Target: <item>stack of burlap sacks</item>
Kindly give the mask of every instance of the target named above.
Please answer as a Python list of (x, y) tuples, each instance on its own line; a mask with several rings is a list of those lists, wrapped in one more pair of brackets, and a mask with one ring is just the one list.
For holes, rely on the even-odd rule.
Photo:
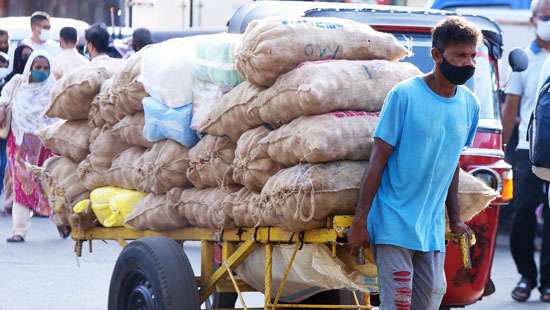
[[(269, 19), (251, 22), (235, 55), (236, 69), (246, 80), (221, 96), (197, 126), (204, 136), (192, 149), (168, 139), (153, 143), (143, 137), (144, 120), (142, 99), (148, 95), (139, 79), (144, 53), (137, 53), (125, 62), (83, 67), (60, 81), (53, 93), (52, 101), (46, 112), (47, 116), (65, 120), (43, 130), (40, 135), (46, 146), (62, 157), (49, 160), (42, 171), (51, 202), (62, 223), (91, 227), (92, 223), (83, 224), (82, 216), (72, 215), (72, 206), (95, 189), (104, 186), (113, 186), (149, 193), (135, 207), (125, 222), (134, 228), (163, 231), (192, 226), (220, 229), (236, 227), (275, 226), (291, 231), (301, 231), (325, 226), (330, 215), (353, 214), (357, 201), (363, 175), (368, 165), (376, 123), (386, 95), (395, 84), (421, 73), (414, 65), (398, 61), (410, 53), (391, 35), (378, 32), (364, 24), (332, 18), (300, 18), (296, 19)], [(459, 193), (465, 221), (482, 210), (496, 194), (467, 173), (462, 173)], [(87, 214), (88, 223), (93, 215)]]
[[(328, 217), (338, 214), (353, 214), (357, 201), (363, 175), (368, 164), (377, 119), (386, 95), (396, 83), (421, 73), (414, 65), (398, 61), (409, 53), (392, 35), (378, 32), (368, 26), (350, 21), (331, 18), (301, 18), (297, 19), (270, 19), (251, 22), (245, 33), (243, 41), (236, 54), (236, 67), (246, 80), (221, 97), (198, 127), (205, 136), (189, 152), (189, 166), (186, 175), (195, 188), (175, 188), (164, 195), (152, 194), (140, 202), (126, 222), (137, 229), (167, 230), (189, 226), (196, 226), (217, 229), (236, 227), (275, 226), (291, 231), (299, 231), (326, 226)], [(493, 191), (466, 173), (461, 173), (460, 197), (464, 220), (469, 219), (485, 207), (496, 195)]]
[(59, 156), (50, 159), (41, 170), (43, 187), (46, 192), (55, 211), (57, 222), (86, 229), (98, 224), (90, 208), (80, 214), (74, 214), (73, 207), (77, 202), (89, 197), (91, 191), (104, 186), (114, 186), (149, 193), (163, 194), (176, 187), (184, 187), (190, 185), (184, 173), (188, 165), (187, 148), (173, 141), (165, 140), (155, 143), (148, 142), (143, 136), (144, 119), (142, 99), (148, 95), (143, 86), (137, 79), (141, 71), (141, 54), (137, 53), (126, 61), (114, 60), (110, 62), (82, 67), (60, 81), (52, 93), (52, 100), (46, 112), (47, 116), (63, 119), (59, 123), (43, 129), (40, 133), (41, 138), (45, 145)]

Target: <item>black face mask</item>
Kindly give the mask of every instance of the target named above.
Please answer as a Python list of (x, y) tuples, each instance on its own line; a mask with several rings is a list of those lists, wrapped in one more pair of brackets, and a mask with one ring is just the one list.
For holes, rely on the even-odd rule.
[(472, 77), (475, 71), (475, 66), (456, 66), (449, 63), (442, 55), (443, 61), (439, 66), (440, 69), (445, 78), (450, 82), (456, 85), (462, 85), (468, 80)]

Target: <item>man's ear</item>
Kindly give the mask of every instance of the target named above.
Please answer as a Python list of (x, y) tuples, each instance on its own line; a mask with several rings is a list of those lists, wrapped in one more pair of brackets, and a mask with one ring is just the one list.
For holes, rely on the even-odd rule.
[(443, 61), (443, 57), (441, 51), (437, 48), (433, 47), (431, 50), (431, 54), (433, 59), (436, 64), (441, 64)]
[(533, 16), (531, 16), (529, 20), (531, 25), (534, 27), (536, 27), (536, 18), (533, 14)]

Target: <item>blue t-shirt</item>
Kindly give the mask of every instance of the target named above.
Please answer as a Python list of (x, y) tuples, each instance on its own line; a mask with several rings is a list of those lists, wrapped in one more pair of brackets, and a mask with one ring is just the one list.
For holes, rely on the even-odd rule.
[(466, 86), (458, 86), (455, 95), (449, 99), (434, 93), (420, 76), (402, 82), (395, 86), (386, 98), (374, 136), (381, 139), (394, 147), (394, 151), (389, 158), (382, 177), (380, 185), (369, 212), (367, 227), (373, 244), (393, 245), (422, 252), (437, 251), (445, 252), (445, 203), (449, 187), (463, 149), (472, 143), (477, 129), (479, 113), (479, 100)]

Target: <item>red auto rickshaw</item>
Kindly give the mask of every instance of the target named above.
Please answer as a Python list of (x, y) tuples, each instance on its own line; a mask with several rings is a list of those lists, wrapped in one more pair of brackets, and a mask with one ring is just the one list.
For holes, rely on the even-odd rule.
[[(463, 17), (474, 23), (483, 31), (483, 43), (479, 50), (475, 75), (466, 85), (479, 97), (481, 104), (479, 128), (473, 146), (463, 152), (460, 162), (461, 167), (500, 193), (500, 197), (488, 208), (468, 223), (476, 235), (477, 243), (470, 251), (472, 269), (465, 269), (458, 245), (450, 243), (447, 247), (447, 253), (445, 267), (448, 285), (442, 308), (461, 307), (472, 304), (484, 297), (493, 293), (495, 289), (490, 277), (497, 235), (500, 207), (508, 204), (512, 197), (512, 175), (511, 166), (504, 161), (504, 152), (502, 151), (500, 107), (499, 70), (498, 61), (502, 56), (502, 37), (500, 28), (496, 23), (486, 17), (464, 15)], [(431, 29), (444, 18), (455, 13), (437, 10), (406, 7), (314, 2), (295, 2), (261, 1), (248, 4), (240, 8), (228, 22), (229, 32), (242, 33), (250, 21), (270, 16), (287, 15), (317, 17), (326, 16), (350, 19), (370, 25), (378, 30), (392, 33), (401, 41), (412, 49), (414, 55), (404, 60), (414, 64), (424, 72), (430, 71), (434, 65), (431, 56)], [(515, 58), (510, 56), (510, 62), (515, 71), (521, 71), (521, 65), (514, 65)]]

